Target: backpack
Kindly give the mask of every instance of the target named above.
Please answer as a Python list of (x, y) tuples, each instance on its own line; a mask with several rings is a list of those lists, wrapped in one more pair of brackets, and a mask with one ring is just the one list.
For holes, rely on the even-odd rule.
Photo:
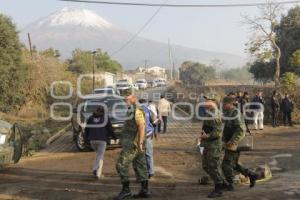
[(145, 106), (143, 106), (143, 108), (145, 115), (145, 121), (146, 125), (145, 129), (146, 135), (147, 136), (154, 134), (154, 125), (153, 127), (151, 116), (153, 113), (150, 109)]

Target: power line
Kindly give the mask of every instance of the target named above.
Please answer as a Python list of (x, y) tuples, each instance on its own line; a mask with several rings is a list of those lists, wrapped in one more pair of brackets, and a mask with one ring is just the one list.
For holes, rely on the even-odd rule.
[[(267, 5), (269, 3), (250, 3), (230, 4), (160, 4), (146, 3), (126, 2), (113, 2), (105, 1), (79, 0), (58, 0), (60, 1), (75, 2), (80, 3), (84, 3), (103, 4), (112, 5), (131, 6), (137, 6), (156, 7), (177, 7), (196, 8), (206, 8), (231, 7), (254, 7)], [(291, 4), (300, 3), (300, 0), (294, 0), (292, 1), (286, 1), (274, 2), (274, 4)]]
[[(145, 23), (129, 40), (117, 50), (110, 55), (113, 56), (117, 54), (125, 48), (134, 40), (135, 40), (136, 37), (148, 26), (157, 15), (163, 7), (164, 4), (161, 4), (161, 5), (155, 12)], [(165, 0), (164, 3), (167, 3), (168, 0)]]

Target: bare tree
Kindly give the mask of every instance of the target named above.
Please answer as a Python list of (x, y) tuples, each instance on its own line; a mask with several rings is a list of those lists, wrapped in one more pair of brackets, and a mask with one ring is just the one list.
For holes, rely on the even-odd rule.
[(254, 17), (244, 16), (245, 22), (250, 28), (253, 33), (253, 37), (250, 40), (248, 51), (253, 55), (255, 55), (260, 59), (265, 58), (269, 58), (272, 54), (276, 61), (276, 67), (274, 77), (275, 86), (277, 89), (280, 85), (280, 68), (281, 68), (280, 64), (281, 54), (282, 56), (281, 50), (278, 44), (278, 38), (276, 32), (276, 28), (279, 23), (279, 18), (281, 13), (281, 9), (282, 9), (281, 5), (271, 0), (267, 0), (265, 6), (259, 6), (260, 11), (260, 15)]

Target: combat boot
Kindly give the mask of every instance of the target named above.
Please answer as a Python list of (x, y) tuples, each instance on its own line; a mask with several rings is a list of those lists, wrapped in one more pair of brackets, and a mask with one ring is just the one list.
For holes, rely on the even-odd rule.
[(222, 190), (223, 184), (216, 184), (214, 189), (208, 196), (208, 198), (215, 198), (222, 197), (223, 195)]
[(114, 200), (123, 200), (132, 196), (131, 189), (130, 191), (129, 185), (129, 181), (127, 182), (122, 183), (123, 187), (122, 190), (117, 197), (114, 198)]
[(148, 181), (142, 181), (141, 184), (141, 189), (139, 193), (134, 195), (133, 194), (133, 198), (137, 199), (138, 198), (149, 198), (150, 195), (148, 187)]
[(256, 182), (259, 177), (259, 175), (253, 172), (251, 172), (248, 177), (249, 177), (250, 181), (250, 188), (253, 188), (255, 186)]
[(222, 185), (222, 190), (223, 192), (228, 191), (234, 191), (234, 187), (232, 183), (224, 182)]

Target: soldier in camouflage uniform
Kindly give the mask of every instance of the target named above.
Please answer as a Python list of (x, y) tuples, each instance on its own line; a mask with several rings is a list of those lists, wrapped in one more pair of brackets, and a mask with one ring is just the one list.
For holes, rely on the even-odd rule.
[(229, 184), (227, 188), (228, 191), (232, 191), (235, 189), (233, 188), (234, 170), (239, 172), (250, 179), (250, 187), (253, 188), (258, 177), (258, 175), (243, 166), (239, 162), (240, 152), (237, 147), (239, 143), (245, 136), (246, 128), (245, 121), (239, 110), (235, 108), (234, 103), (235, 103), (235, 99), (231, 97), (226, 97), (223, 102), (224, 124), (223, 139), (225, 143), (225, 154), (222, 165), (223, 172), (225, 176), (227, 181)]
[(208, 198), (222, 197), (222, 189), (224, 184), (226, 184), (226, 181), (222, 171), (221, 165), (222, 145), (222, 136), (223, 126), (220, 112), (217, 106), (220, 98), (216, 93), (209, 93), (204, 96), (206, 100), (205, 105), (206, 103), (206, 116), (207, 118), (203, 120), (203, 124), (202, 133), (200, 137), (201, 139), (201, 144), (204, 148), (203, 156), (202, 161), (203, 169), (209, 174), (211, 178), (214, 182), (215, 186), (214, 190), (208, 195)]
[(123, 130), (121, 141), (122, 146), (122, 150), (116, 165), (116, 168), (121, 180), (123, 186), (122, 190), (118, 196), (113, 199), (120, 200), (125, 199), (132, 196), (129, 186), (129, 166), (132, 162), (137, 179), (141, 182), (141, 191), (132, 197), (139, 198), (146, 198), (149, 196), (148, 191), (148, 175), (145, 156), (144, 150), (145, 138), (145, 118), (144, 114), (143, 109), (137, 107), (137, 96), (131, 95), (126, 98), (126, 100), (131, 109), (129, 109), (128, 114), (129, 119), (125, 123)]

